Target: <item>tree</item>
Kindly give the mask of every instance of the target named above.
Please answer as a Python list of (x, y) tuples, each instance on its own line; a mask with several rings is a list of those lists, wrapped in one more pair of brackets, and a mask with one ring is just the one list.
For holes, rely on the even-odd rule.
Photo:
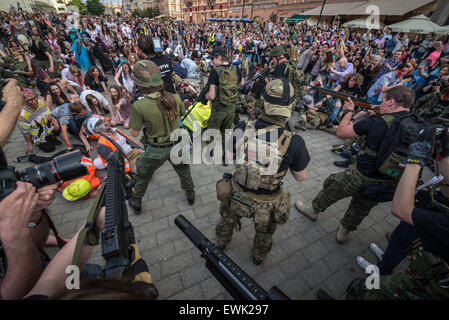
[(87, 0), (86, 4), (87, 12), (92, 15), (102, 15), (104, 12), (105, 8), (103, 4), (98, 0)]
[(85, 14), (86, 12), (85, 7), (81, 0), (73, 0), (67, 5), (73, 5), (78, 7), (79, 9), (79, 13), (81, 14)]

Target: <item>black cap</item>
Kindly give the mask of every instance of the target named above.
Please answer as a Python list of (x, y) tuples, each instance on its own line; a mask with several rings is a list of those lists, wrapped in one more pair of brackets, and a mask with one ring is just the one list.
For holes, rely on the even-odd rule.
[(210, 55), (209, 54), (208, 59), (212, 59), (217, 56), (220, 56), (225, 57), (227, 54), (227, 52), (225, 48), (223, 47), (217, 47), (215, 48), (214, 48)]

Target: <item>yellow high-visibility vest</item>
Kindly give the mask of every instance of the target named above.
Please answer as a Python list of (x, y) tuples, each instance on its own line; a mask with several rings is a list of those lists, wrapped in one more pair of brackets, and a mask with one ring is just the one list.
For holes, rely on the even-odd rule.
[(183, 124), (193, 132), (203, 129), (207, 127), (207, 122), (210, 117), (211, 113), (211, 105), (209, 100), (206, 105), (198, 102), (189, 107), (188, 111), (192, 109), (188, 116), (184, 119)]

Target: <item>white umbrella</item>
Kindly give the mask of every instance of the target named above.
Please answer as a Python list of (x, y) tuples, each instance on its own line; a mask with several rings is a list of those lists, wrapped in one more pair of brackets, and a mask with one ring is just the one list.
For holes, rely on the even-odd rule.
[(392, 29), (393, 32), (403, 32), (421, 34), (426, 34), (435, 31), (440, 26), (433, 22), (429, 18), (422, 14), (411, 18), (388, 26), (387, 27)]
[(307, 19), (306, 18), (306, 22), (308, 26), (316, 26), (316, 25), (318, 22), (318, 18), (316, 17), (311, 17)]
[(444, 26), (440, 27), (435, 30), (435, 33), (440, 34), (449, 34), (449, 25)]
[[(342, 27), (347, 28), (355, 28), (368, 29), (366, 23), (370, 21), (369, 17), (363, 17), (347, 22), (342, 25)], [(373, 29), (379, 29), (379, 27), (374, 26), (374, 25), (370, 27)]]

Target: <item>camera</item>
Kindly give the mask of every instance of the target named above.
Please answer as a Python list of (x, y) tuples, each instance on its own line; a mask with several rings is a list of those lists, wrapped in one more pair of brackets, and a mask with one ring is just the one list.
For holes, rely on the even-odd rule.
[(19, 181), (31, 183), (37, 190), (47, 185), (54, 184), (63, 181), (68, 181), (87, 175), (88, 171), (81, 163), (82, 154), (79, 150), (67, 153), (57, 157), (50, 161), (33, 167), (29, 167), (20, 172), (13, 167), (7, 166), (6, 157), (0, 147), (0, 151), (2, 162), (0, 169), (0, 201), (2, 200), (16, 189), (16, 182)]
[(442, 80), (437, 78), (437, 79), (432, 80), (430, 83), (431, 86), (440, 86), (444, 83), (443, 82)]

